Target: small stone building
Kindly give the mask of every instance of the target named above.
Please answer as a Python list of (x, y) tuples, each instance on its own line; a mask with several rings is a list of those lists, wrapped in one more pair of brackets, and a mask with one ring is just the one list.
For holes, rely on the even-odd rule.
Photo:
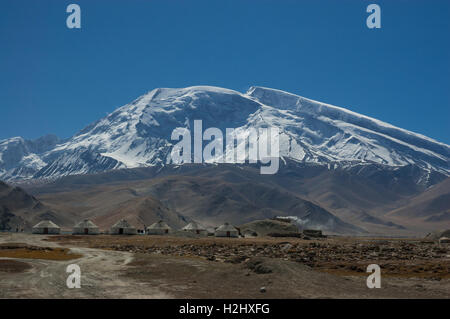
[(136, 228), (130, 225), (125, 219), (121, 219), (115, 224), (111, 227), (110, 234), (117, 235), (132, 235), (137, 234)]
[(166, 235), (172, 232), (172, 228), (165, 222), (161, 220), (153, 224), (147, 228), (147, 234), (150, 235)]
[(74, 226), (73, 230), (73, 234), (76, 235), (94, 235), (99, 234), (99, 227), (94, 224), (91, 220), (85, 219)]
[(207, 236), (208, 233), (206, 229), (201, 225), (194, 221), (193, 221), (181, 229), (184, 231), (185, 231), (193, 233), (198, 235)]
[(51, 221), (49, 220), (44, 220), (33, 226), (32, 231), (33, 234), (60, 234), (60, 227)]
[(239, 231), (233, 226), (228, 223), (225, 223), (219, 227), (215, 230), (215, 236), (218, 237), (238, 237), (239, 235)]

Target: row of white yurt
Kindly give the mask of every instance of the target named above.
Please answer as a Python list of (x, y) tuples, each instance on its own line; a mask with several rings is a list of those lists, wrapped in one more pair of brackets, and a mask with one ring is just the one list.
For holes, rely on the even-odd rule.
[[(94, 224), (91, 220), (85, 219), (74, 226), (72, 234), (77, 235), (95, 235), (100, 233), (98, 226)], [(44, 220), (35, 225), (32, 229), (33, 234), (60, 234), (60, 227), (51, 221), (49, 220)], [(121, 219), (110, 228), (110, 234), (121, 235), (132, 235), (137, 233), (136, 228), (130, 225), (127, 220)]]
[[(60, 227), (53, 222), (49, 220), (44, 220), (32, 227), (32, 234), (60, 234), (61, 230)], [(99, 228), (91, 220), (85, 219), (74, 226), (73, 230), (73, 234), (99, 234)]]
[[(215, 231), (215, 237), (238, 237), (239, 233), (238, 229), (228, 223), (226, 223), (218, 227)], [(155, 223), (147, 228), (147, 234), (152, 235), (163, 235), (172, 233), (172, 228), (162, 221)], [(182, 228), (182, 231), (189, 232), (197, 235), (206, 236), (208, 235), (208, 230), (200, 224), (192, 220), (189, 224)]]
[[(90, 220), (86, 219), (76, 224), (73, 230), (73, 234), (78, 235), (94, 235), (100, 233), (99, 228)], [(32, 232), (35, 234), (60, 234), (60, 227), (49, 220), (44, 220), (35, 225)], [(132, 235), (137, 233), (136, 228), (130, 225), (125, 219), (121, 219), (111, 227), (110, 234), (119, 235)], [(160, 220), (147, 228), (147, 234), (152, 235), (165, 235), (173, 232), (172, 228), (164, 221)], [(239, 231), (234, 227), (228, 223), (226, 223), (215, 229), (215, 237), (239, 237)], [(208, 233), (205, 227), (196, 222), (193, 221), (181, 229), (184, 231), (199, 235), (207, 236)]]

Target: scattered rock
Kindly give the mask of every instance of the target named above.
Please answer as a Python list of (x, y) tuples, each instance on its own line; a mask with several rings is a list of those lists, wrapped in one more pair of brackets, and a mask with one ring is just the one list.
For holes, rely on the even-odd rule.
[(263, 263), (264, 262), (260, 259), (253, 259), (247, 262), (247, 267), (255, 272), (255, 273), (260, 274), (265, 274), (272, 273), (273, 271), (270, 267)]

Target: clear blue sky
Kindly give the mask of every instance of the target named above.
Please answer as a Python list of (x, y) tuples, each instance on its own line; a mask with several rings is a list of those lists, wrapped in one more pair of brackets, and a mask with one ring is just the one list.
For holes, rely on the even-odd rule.
[[(302, 1), (264, 0), (206, 1), (188, 0), (130, 0), (124, 1), (104, 0), (38, 1), (0, 0), (0, 139), (15, 136), (35, 138), (48, 133), (69, 137), (90, 123), (155, 87), (182, 87), (194, 85), (213, 85), (244, 91), (251, 85), (273, 87), (349, 109), (431, 137), (450, 145), (450, 36), (450, 0), (409, 1), (319, 0)], [(382, 29), (370, 31), (366, 26), (366, 6), (377, 2), (382, 8)], [(66, 27), (66, 6), (71, 3), (80, 4), (82, 12), (82, 30), (71, 30)]]

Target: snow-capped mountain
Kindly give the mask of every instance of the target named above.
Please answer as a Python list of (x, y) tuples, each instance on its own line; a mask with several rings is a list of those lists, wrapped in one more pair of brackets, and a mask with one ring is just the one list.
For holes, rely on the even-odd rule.
[(53, 137), (46, 137), (36, 141), (26, 141), (20, 137), (0, 141), (0, 179), (11, 180), (50, 177), (101, 172), (114, 169), (170, 164), (172, 147), (178, 142), (170, 140), (172, 131), (177, 127), (193, 127), (193, 120), (203, 120), (203, 128), (216, 127), (225, 132), (225, 128), (257, 128), (271, 126), (279, 127), (280, 134), (280, 154), (283, 158), (301, 162), (311, 162), (332, 167), (338, 165), (342, 167), (374, 163), (391, 167), (414, 165), (427, 172), (438, 172), (450, 176), (450, 146), (426, 137), (353, 112), (346, 109), (315, 101), (275, 89), (252, 87), (245, 93), (215, 87), (197, 86), (179, 89), (158, 88), (146, 93), (131, 103), (119, 108), (107, 116), (90, 125), (68, 140), (60, 141)]
[(15, 137), (4, 140), (0, 140), (0, 179), (9, 180), (30, 178), (38, 171), (48, 164), (41, 159), (43, 153), (44, 154), (54, 148), (60, 141), (55, 135), (47, 135), (35, 140), (26, 140), (20, 137)]

